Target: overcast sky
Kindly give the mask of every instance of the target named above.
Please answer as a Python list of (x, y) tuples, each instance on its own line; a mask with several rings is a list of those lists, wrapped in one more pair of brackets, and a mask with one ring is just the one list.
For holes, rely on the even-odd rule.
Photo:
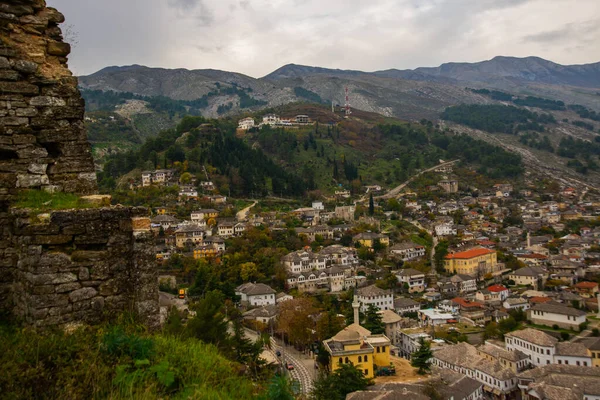
[(138, 64), (157, 67), (199, 69), (211, 68), (239, 72), (255, 77), (261, 77), (288, 63), (370, 71), (392, 68), (404, 69), (422, 66), (436, 66), (445, 62), (476, 62), (502, 55), (520, 57), (534, 55), (563, 64), (580, 64), (600, 61), (600, 0), (47, 0), (48, 5), (55, 7), (67, 17), (62, 29), (70, 41), (75, 43), (70, 59), (70, 66), (76, 75), (90, 74), (106, 66)]

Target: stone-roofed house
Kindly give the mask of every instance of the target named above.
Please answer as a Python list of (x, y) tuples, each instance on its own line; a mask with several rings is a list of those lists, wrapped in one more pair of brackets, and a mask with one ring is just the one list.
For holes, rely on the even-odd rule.
[(364, 232), (358, 234), (353, 237), (353, 242), (358, 243), (362, 246), (368, 247), (369, 248), (373, 248), (376, 241), (378, 240), (380, 244), (385, 246), (389, 246), (389, 236), (381, 234), (372, 232)]
[(241, 297), (241, 302), (253, 306), (275, 305), (276, 303), (275, 297), (276, 293), (272, 288), (265, 284), (259, 283), (257, 284), (249, 282), (241, 285), (236, 288), (235, 293), (236, 295)]
[(403, 315), (407, 313), (415, 313), (419, 311), (420, 307), (420, 303), (417, 302), (409, 298), (401, 297), (394, 299), (394, 309), (399, 315)]
[(423, 272), (416, 270), (412, 268), (405, 268), (396, 272), (396, 276), (399, 283), (408, 285), (408, 293), (423, 292), (425, 289), (425, 275)]
[(206, 229), (196, 224), (187, 224), (179, 226), (175, 233), (176, 243), (177, 248), (183, 248), (189, 245), (201, 245), (206, 234)]
[(509, 368), (516, 373), (520, 372), (529, 367), (530, 363), (528, 355), (518, 350), (508, 350), (500, 346), (489, 341), (487, 341), (482, 345), (477, 348), (478, 354), (491, 360), (492, 361), (497, 361), (504, 366)]
[(366, 287), (357, 289), (356, 294), (361, 306), (361, 312), (364, 312), (368, 309), (369, 305), (373, 305), (377, 310), (394, 310), (394, 303), (393, 294), (391, 291), (378, 288), (376, 285), (371, 285)]
[(408, 261), (420, 258), (425, 256), (426, 250), (424, 246), (416, 244), (411, 241), (405, 241), (396, 244), (390, 247), (389, 250), (390, 254), (397, 256), (404, 261)]
[(450, 282), (456, 285), (458, 293), (463, 294), (475, 292), (477, 289), (477, 283), (476, 278), (470, 275), (464, 274), (456, 274), (450, 278)]
[(518, 350), (529, 356), (531, 364), (537, 366), (546, 365), (554, 363), (554, 358), (556, 351), (556, 346), (558, 339), (542, 331), (530, 328), (510, 332), (505, 335), (506, 348), (509, 350)]
[(434, 352), (431, 363), (439, 368), (448, 369), (463, 373), (467, 376), (480, 382), (484, 385), (483, 390), (490, 396), (496, 398), (503, 398), (512, 392), (517, 389), (517, 383), (516, 374), (510, 367), (503, 365), (498, 360), (492, 361), (488, 356), (479, 355), (477, 349), (471, 344), (464, 342), (455, 345), (444, 347)]
[(588, 352), (588, 350), (584, 344), (575, 342), (558, 342), (556, 345), (556, 350), (554, 358), (554, 364), (574, 365), (581, 366), (592, 366), (592, 359)]
[(392, 310), (385, 310), (377, 312), (381, 315), (383, 324), (385, 325), (385, 335), (389, 338), (393, 346), (398, 346), (400, 339), (400, 330), (402, 323), (402, 317)]
[(537, 267), (524, 267), (512, 272), (508, 276), (509, 279), (514, 281), (518, 285), (528, 285), (532, 286), (536, 290), (544, 285), (547, 277), (547, 272), (543, 268)]
[(579, 366), (567, 365), (546, 365), (534, 369), (522, 372), (518, 376), (518, 384), (523, 399), (534, 400), (595, 400), (600, 398), (600, 369)]
[(278, 309), (276, 305), (264, 305), (245, 312), (242, 317), (246, 320), (252, 320), (260, 322), (267, 325), (273, 324), (276, 319), (278, 315)]
[(569, 328), (579, 329), (579, 326), (586, 321), (586, 312), (554, 302), (546, 302), (548, 303), (537, 304), (527, 311), (528, 319), (535, 324), (551, 326), (557, 325), (562, 328), (571, 329)]

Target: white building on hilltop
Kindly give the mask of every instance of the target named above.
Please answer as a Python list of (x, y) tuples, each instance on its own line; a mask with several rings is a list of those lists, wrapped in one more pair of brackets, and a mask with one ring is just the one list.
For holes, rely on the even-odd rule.
[(241, 119), (238, 123), (238, 128), (244, 130), (248, 130), (254, 127), (255, 127), (255, 122), (253, 118), (249, 117)]

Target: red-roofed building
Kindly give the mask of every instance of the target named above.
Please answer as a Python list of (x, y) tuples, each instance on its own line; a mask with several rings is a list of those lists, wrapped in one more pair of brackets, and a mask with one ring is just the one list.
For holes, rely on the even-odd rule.
[(465, 251), (449, 254), (445, 258), (444, 265), (446, 270), (451, 273), (466, 274), (480, 278), (482, 278), (485, 274), (495, 272), (497, 269), (497, 256), (496, 251), (481, 247), (478, 247)]
[(552, 301), (552, 299), (548, 297), (536, 296), (529, 299), (529, 302), (531, 306), (538, 304), (543, 304)]
[(482, 324), (486, 322), (485, 307), (482, 303), (474, 301), (470, 301), (459, 297), (455, 297), (457, 298), (452, 299), (453, 304), (458, 305), (459, 309), (459, 313), (461, 316), (470, 320), (475, 324)]
[(589, 298), (594, 297), (595, 297), (598, 292), (598, 283), (594, 282), (590, 282), (584, 281), (586, 282), (580, 282), (574, 285), (574, 288), (577, 293), (583, 297)]
[(489, 292), (493, 294), (493, 297), (497, 296), (500, 301), (504, 301), (505, 299), (509, 297), (510, 293), (509, 289), (504, 286), (500, 284), (497, 284), (490, 286), (487, 288)]

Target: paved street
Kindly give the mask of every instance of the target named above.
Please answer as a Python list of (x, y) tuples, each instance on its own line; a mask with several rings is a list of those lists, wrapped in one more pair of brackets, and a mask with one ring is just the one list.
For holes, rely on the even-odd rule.
[[(283, 366), (286, 362), (290, 362), (294, 365), (294, 369), (289, 372), (291, 378), (299, 382), (302, 393), (308, 394), (312, 389), (313, 380), (316, 378), (316, 371), (314, 368), (314, 360), (310, 357), (298, 351), (291, 346), (284, 346), (280, 340), (271, 337), (271, 349), (269, 349), (275, 359), (281, 360)], [(245, 330), (247, 338), (255, 341), (258, 337), (257, 333), (247, 328)], [(277, 357), (276, 353), (279, 349), (282, 357)]]
[(275, 339), (271, 337), (271, 351), (275, 354), (278, 349), (281, 353), (281, 358), (284, 364), (287, 362), (291, 362), (295, 366), (293, 370), (289, 371), (291, 377), (299, 382), (301, 386), (302, 393), (308, 394), (312, 389), (316, 370), (314, 368), (314, 360), (311, 358), (296, 350), (290, 346), (285, 346)]

